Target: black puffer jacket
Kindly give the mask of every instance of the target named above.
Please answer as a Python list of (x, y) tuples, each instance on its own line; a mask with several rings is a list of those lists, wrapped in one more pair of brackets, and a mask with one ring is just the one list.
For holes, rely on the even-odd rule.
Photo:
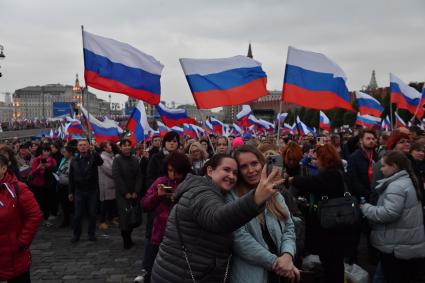
[(178, 221), (183, 241), (188, 251), (188, 256), (196, 282), (223, 282), (225, 271), (232, 246), (232, 232), (249, 221), (264, 209), (264, 205), (257, 206), (254, 201), (255, 189), (234, 202), (226, 204), (224, 196), (218, 187), (214, 186), (209, 178), (189, 174), (177, 189), (177, 198), (178, 202), (171, 212), (167, 224), (165, 236), (160, 246), (152, 272), (151, 282), (192, 282), (179, 240), (176, 225), (176, 208), (178, 212)]

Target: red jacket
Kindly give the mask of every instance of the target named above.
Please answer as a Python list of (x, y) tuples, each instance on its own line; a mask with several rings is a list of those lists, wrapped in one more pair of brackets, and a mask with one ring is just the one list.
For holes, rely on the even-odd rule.
[[(32, 193), (24, 183), (18, 181), (15, 176), (8, 172), (0, 181), (0, 281), (7, 280), (18, 276), (26, 272), (30, 269), (31, 261), (31, 255), (29, 247), (35, 235), (42, 220), (42, 216), (37, 203)], [(15, 193), (15, 185), (18, 185), (18, 194)], [(4, 185), (8, 183), (8, 188)]]
[(51, 175), (56, 165), (56, 160), (49, 156), (48, 159), (47, 157), (45, 168), (39, 167), (41, 168), (38, 167), (41, 162), (42, 158), (43, 159), (41, 155), (32, 160), (32, 166), (31, 164), (32, 170), (32, 178), (31, 185), (39, 187), (42, 187), (46, 185), (46, 178), (45, 173), (49, 171)]
[(158, 184), (162, 184), (173, 187), (173, 191), (175, 191), (177, 184), (164, 176), (156, 179), (148, 190), (145, 195), (141, 200), (141, 206), (146, 212), (153, 211), (154, 215), (152, 231), (150, 240), (153, 245), (159, 245), (162, 241), (163, 237), (165, 233), (166, 225), (170, 211), (174, 205), (168, 198), (164, 197), (159, 197), (157, 192), (157, 188)]

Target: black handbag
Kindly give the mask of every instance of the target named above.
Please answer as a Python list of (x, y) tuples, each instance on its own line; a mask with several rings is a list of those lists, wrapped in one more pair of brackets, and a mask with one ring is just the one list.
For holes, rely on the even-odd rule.
[(128, 203), (127, 207), (125, 208), (126, 218), (127, 223), (129, 227), (134, 228), (138, 227), (141, 225), (142, 221), (142, 214), (140, 205), (138, 205), (136, 201), (130, 200)]
[(344, 180), (343, 174), (340, 172), (344, 186), (344, 193), (343, 197), (329, 199), (328, 196), (322, 196), (322, 200), (318, 202), (318, 212), (319, 222), (322, 228), (327, 229), (343, 229), (352, 227), (360, 224), (360, 209), (356, 198), (351, 195)]

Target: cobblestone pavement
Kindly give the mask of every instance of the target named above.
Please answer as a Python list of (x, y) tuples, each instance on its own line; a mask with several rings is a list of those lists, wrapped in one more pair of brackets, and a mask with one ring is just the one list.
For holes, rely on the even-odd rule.
[(70, 228), (62, 228), (41, 226), (31, 247), (33, 261), (31, 269), (31, 276), (32, 282), (132, 282), (141, 270), (141, 260), (143, 253), (144, 228), (140, 227), (134, 230), (132, 238), (136, 245), (129, 250), (124, 250), (121, 236), (119, 228), (115, 226), (111, 227), (104, 232), (97, 229), (97, 236), (98, 238), (96, 242), (90, 242), (86, 233), (87, 224), (83, 224), (83, 233), (79, 242), (75, 244), (71, 244), (70, 240), (72, 236), (72, 232)]

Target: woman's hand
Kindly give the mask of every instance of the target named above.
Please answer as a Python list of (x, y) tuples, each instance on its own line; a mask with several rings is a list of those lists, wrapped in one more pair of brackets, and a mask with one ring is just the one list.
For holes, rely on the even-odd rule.
[(281, 256), (273, 263), (272, 268), (273, 271), (280, 276), (287, 278), (291, 280), (291, 282), (298, 282), (300, 279), (300, 273), (298, 269), (294, 266), (292, 256), (286, 253)]
[(277, 186), (283, 183), (284, 179), (281, 178), (279, 169), (275, 167), (273, 167), (272, 171), (268, 177), (267, 174), (267, 166), (264, 166), (261, 174), (261, 178), (256, 190), (254, 197), (254, 200), (257, 205), (259, 205), (263, 203), (270, 198), (278, 191)]
[(164, 188), (164, 184), (158, 184), (157, 189), (158, 196), (161, 197), (167, 195), (167, 193)]

